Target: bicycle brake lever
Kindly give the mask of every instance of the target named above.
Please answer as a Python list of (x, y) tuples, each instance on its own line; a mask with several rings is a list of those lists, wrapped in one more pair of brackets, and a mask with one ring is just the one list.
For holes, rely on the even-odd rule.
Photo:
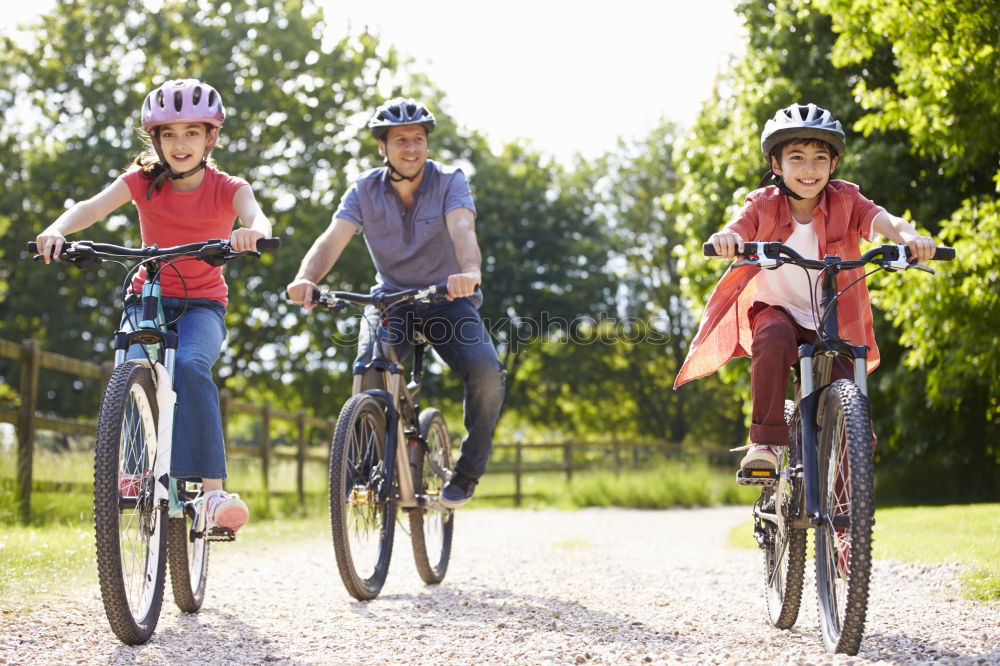
[(908, 269), (915, 269), (923, 271), (935, 276), (936, 276), (936, 271), (928, 266), (921, 264), (913, 264), (908, 267)]

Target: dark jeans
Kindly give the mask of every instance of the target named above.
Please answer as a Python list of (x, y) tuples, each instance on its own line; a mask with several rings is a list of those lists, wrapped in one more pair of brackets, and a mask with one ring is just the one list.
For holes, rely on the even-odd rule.
[[(392, 345), (401, 361), (410, 353), (413, 343), (413, 331), (418, 331), (425, 337), (438, 355), (462, 379), (464, 388), (464, 423), (467, 433), (461, 444), (461, 454), (455, 466), (457, 471), (476, 480), (485, 473), (493, 445), (493, 435), (503, 402), (505, 390), (505, 372), (487, 330), (477, 309), (464, 297), (453, 301), (435, 304), (407, 306), (392, 311), (384, 337), (384, 342)], [(361, 323), (357, 360), (367, 362), (372, 358), (372, 327)], [(374, 325), (378, 323), (378, 314), (372, 306), (365, 311), (366, 319)]]
[[(174, 389), (177, 395), (173, 432), (171, 463), (171, 476), (184, 480), (227, 479), (226, 460), (220, 411), (218, 389), (213, 380), (212, 369), (219, 357), (227, 333), (224, 320), (226, 308), (219, 302), (203, 299), (189, 299), (184, 312), (185, 299), (160, 298), (166, 319), (168, 323), (184, 313), (174, 326), (180, 336), (175, 362)], [(122, 329), (130, 328), (129, 321), (136, 322), (142, 318), (137, 314), (138, 304), (127, 305)], [(141, 346), (132, 345), (126, 358), (135, 359), (144, 357)]]
[[(798, 345), (803, 344), (815, 344), (818, 340), (817, 333), (800, 325), (782, 308), (757, 302), (749, 310), (748, 317), (753, 335), (751, 349), (751, 390), (752, 414), (749, 438), (752, 443), (786, 447), (789, 442), (789, 432), (784, 417), (784, 405), (791, 369), (798, 360)], [(841, 360), (834, 363), (831, 380), (843, 378), (853, 379), (853, 366)]]

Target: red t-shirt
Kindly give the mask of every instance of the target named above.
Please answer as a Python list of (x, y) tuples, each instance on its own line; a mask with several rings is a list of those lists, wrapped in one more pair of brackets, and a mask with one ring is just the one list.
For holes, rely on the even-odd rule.
[[(729, 269), (716, 286), (706, 305), (699, 330), (691, 344), (687, 357), (675, 380), (674, 387), (712, 373), (733, 358), (750, 355), (752, 335), (747, 314), (756, 293), (755, 276), (761, 269), (752, 265)], [(884, 209), (862, 195), (855, 184), (834, 179), (824, 188), (819, 202), (813, 211), (813, 222), (818, 238), (819, 256), (836, 255), (848, 260), (861, 258), (860, 239), (871, 239), (873, 219)], [(749, 193), (739, 219), (726, 227), (748, 241), (784, 242), (792, 233), (792, 219), (786, 196), (772, 185)], [(841, 295), (838, 304), (838, 328), (841, 336), (853, 345), (868, 345), (867, 369), (870, 373), (880, 362), (879, 350), (875, 342), (870, 302), (866, 283), (862, 280)], [(864, 273), (859, 269), (838, 273), (838, 288), (842, 290)]]
[[(142, 243), (146, 246), (169, 247), (213, 239), (228, 239), (232, 231), (237, 215), (232, 203), (236, 192), (249, 183), (206, 165), (204, 181), (197, 189), (187, 192), (175, 191), (169, 181), (147, 201), (146, 194), (150, 182), (137, 167), (123, 175), (122, 179), (128, 186), (138, 211)], [(216, 300), (226, 306), (228, 289), (222, 274), (222, 269), (197, 260), (183, 260), (160, 272), (163, 297)], [(139, 293), (147, 273), (143, 266), (133, 280), (132, 291)]]

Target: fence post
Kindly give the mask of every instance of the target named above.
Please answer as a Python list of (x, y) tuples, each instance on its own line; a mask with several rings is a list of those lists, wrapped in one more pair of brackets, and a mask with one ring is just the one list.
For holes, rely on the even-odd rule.
[(40, 343), (36, 340), (30, 339), (22, 342), (21, 351), (20, 394), (21, 403), (17, 428), (18, 442), (17, 465), (17, 501), (19, 518), (22, 524), (28, 524), (31, 519), (31, 508), (33, 452), (40, 358)]
[(515, 440), (515, 462), (514, 466), (515, 482), (515, 506), (520, 506), (522, 501), (521, 479), (522, 467), (522, 443), (520, 439)]
[(563, 453), (565, 472), (567, 483), (572, 482), (572, 469), (573, 447), (573, 442), (566, 442), (563, 446)]
[(306, 453), (306, 412), (304, 408), (299, 410), (298, 417), (299, 436), (297, 444), (296, 473), (296, 483), (299, 507), (305, 507), (304, 482), (304, 469)]
[(223, 436), (223, 441), (227, 443), (229, 442), (228, 431), (231, 394), (228, 389), (221, 389), (219, 393), (220, 416), (221, 420)]
[(271, 409), (270, 403), (264, 403), (262, 411), (262, 420), (259, 440), (261, 461), (262, 465), (262, 476), (264, 492), (264, 502), (266, 507), (269, 506), (270, 491), (269, 478), (271, 447), (270, 431)]
[(620, 476), (621, 470), (621, 443), (616, 437), (613, 441), (614, 465), (614, 472), (616, 477)]

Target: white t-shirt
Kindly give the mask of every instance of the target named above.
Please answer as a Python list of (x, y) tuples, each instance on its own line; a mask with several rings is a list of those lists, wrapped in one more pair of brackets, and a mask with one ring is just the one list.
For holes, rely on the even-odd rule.
[[(761, 270), (755, 278), (757, 289), (755, 300), (784, 308), (802, 327), (816, 331), (812, 306), (810, 300), (810, 284), (815, 285), (815, 304), (818, 309), (820, 300), (820, 286), (817, 279), (820, 271), (787, 264), (778, 268)], [(793, 222), (794, 231), (784, 244), (794, 249), (806, 259), (820, 260), (818, 239), (811, 219), (809, 223)]]

